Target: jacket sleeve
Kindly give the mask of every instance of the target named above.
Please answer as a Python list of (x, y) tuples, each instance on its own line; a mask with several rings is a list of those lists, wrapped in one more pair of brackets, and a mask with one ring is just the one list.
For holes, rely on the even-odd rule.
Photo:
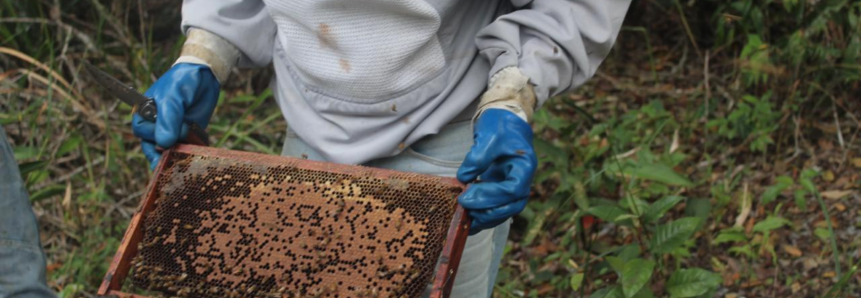
[(621, 28), (630, 0), (510, 0), (518, 9), (501, 16), (477, 34), (476, 42), (481, 54), (489, 60), (492, 66), (489, 77), (506, 67), (518, 67), (534, 86), (539, 106), (551, 97), (583, 84), (593, 76), (600, 64), (608, 54)]
[(191, 28), (199, 28), (213, 33), (226, 40), (237, 48), (241, 54), (237, 66), (242, 67), (262, 67), (267, 65), (272, 61), (276, 31), (276, 26), (262, 0), (184, 0), (182, 7), (182, 29), (185, 34)]

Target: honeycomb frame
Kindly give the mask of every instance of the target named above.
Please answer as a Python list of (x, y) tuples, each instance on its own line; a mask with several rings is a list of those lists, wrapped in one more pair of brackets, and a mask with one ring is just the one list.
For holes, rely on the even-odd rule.
[[(128, 228), (97, 294), (101, 295), (121, 297), (147, 297), (121, 291), (125, 282), (133, 280), (134, 269), (140, 260), (139, 252), (154, 236), (147, 237), (146, 223), (148, 219), (157, 213), (158, 200), (172, 185), (161, 177), (170, 177), (168, 173), (178, 160), (185, 160), (191, 158), (213, 159), (242, 164), (255, 164), (297, 170), (322, 172), (332, 177), (341, 177), (334, 184), (340, 183), (343, 179), (353, 177), (372, 179), (379, 181), (404, 181), (413, 185), (434, 184), (440, 187), (446, 187), (452, 193), (450, 198), (456, 198), (466, 187), (455, 179), (358, 166), (327, 163), (287, 157), (267, 155), (192, 145), (179, 145), (165, 152), (145, 195)], [(439, 255), (439, 261), (431, 272), (423, 271), (423, 279), (408, 279), (402, 277), (405, 284), (411, 280), (413, 285), (420, 281), (431, 284), (431, 297), (448, 297), (452, 286), (468, 232), (468, 221), (465, 211), (455, 200), (451, 217), (443, 218), (450, 223), (433, 231), (444, 236)], [(317, 292), (285, 293), (282, 286), (280, 292), (264, 292), (264, 294), (246, 295), (241, 292), (222, 292), (215, 296), (232, 297), (359, 297), (404, 297), (390, 288), (384, 295), (378, 294), (376, 290), (341, 292), (350, 294), (329, 295), (318, 288)], [(183, 226), (189, 230), (200, 230), (197, 223), (187, 223)], [(405, 276), (418, 277), (418, 272), (402, 270)], [(389, 270), (394, 273), (371, 277), (393, 278), (395, 270)], [(308, 243), (291, 244), (307, 248)], [(186, 293), (178, 296), (204, 296)], [(431, 209), (429, 213), (446, 213)], [(401, 230), (402, 223), (398, 223), (397, 231)], [(323, 241), (339, 241), (344, 242), (348, 240), (331, 240), (327, 239)], [(301, 271), (307, 271), (308, 267), (301, 267)], [(381, 257), (378, 264), (384, 264)], [(291, 271), (298, 271), (294, 265)], [(310, 244), (315, 247), (319, 244)], [(415, 228), (410, 226), (405, 229)]]

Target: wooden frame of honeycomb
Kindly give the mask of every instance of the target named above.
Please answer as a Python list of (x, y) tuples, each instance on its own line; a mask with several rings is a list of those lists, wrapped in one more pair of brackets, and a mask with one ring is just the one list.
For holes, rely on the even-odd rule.
[[(415, 297), (430, 291), (432, 297), (448, 297), (468, 233), (468, 218), (455, 199), (466, 188), (455, 179), (358, 166), (344, 165), (190, 145), (180, 145), (165, 152), (138, 210), (135, 214), (97, 294), (121, 297), (147, 297), (122, 291), (146, 289), (183, 297), (354, 297), (358, 298)], [(123, 287), (126, 280), (131, 280), (135, 287)]]

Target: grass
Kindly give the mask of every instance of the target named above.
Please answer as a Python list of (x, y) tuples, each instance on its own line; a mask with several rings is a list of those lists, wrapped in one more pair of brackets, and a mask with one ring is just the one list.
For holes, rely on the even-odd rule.
[[(568, 297), (606, 292), (630, 279), (612, 267), (613, 258), (644, 258), (658, 263), (645, 288), (659, 296), (671, 296), (672, 274), (686, 268), (701, 268), (720, 273), (721, 282), (712, 295), (723, 297), (852, 297), (861, 294), (858, 266), (861, 205), (861, 101), (859, 50), (861, 46), (861, 5), (843, 1), (775, 1), (635, 1), (617, 45), (593, 81), (575, 91), (552, 99), (535, 114), (536, 146), (542, 163), (528, 209), (516, 218), (496, 288), (496, 297)], [(0, 6), (0, 122), (10, 136), (37, 215), (48, 260), (49, 284), (65, 297), (93, 296), (151, 175), (130, 126), (131, 108), (106, 95), (82, 70), (80, 61), (87, 60), (142, 91), (173, 63), (183, 39), (178, 30), (179, 14), (173, 1), (1, 1)], [(208, 129), (219, 147), (278, 155), (287, 126), (267, 88), (272, 70), (237, 71), (224, 87), (214, 119)], [(668, 253), (650, 253), (650, 246), (660, 227), (685, 217), (700, 218), (697, 230)], [(639, 216), (667, 195), (684, 197), (653, 224)], [(597, 225), (583, 226), (584, 215), (595, 214), (595, 206), (635, 215), (602, 219)]]

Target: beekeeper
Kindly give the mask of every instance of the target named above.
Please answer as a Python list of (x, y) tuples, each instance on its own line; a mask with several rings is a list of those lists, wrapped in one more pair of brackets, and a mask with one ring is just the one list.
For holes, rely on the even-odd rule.
[(525, 209), (537, 161), (532, 144), (533, 134), (529, 124), (534, 110), (549, 98), (581, 85), (591, 77), (608, 53), (620, 29), (630, 0), (315, 0), (293, 1), (263, 0), (185, 0), (182, 7), (182, 30), (188, 36), (176, 64), (154, 83), (146, 95), (154, 98), (159, 112), (156, 124), (135, 115), (133, 127), (152, 166), (160, 157), (155, 146), (171, 147), (188, 132), (184, 122), (193, 121), (205, 129), (215, 108), (221, 83), (228, 81), (232, 67), (274, 67), (276, 75), (270, 85), (289, 127), (282, 155), (445, 176), (455, 176), (464, 183), (476, 182), (458, 199), (472, 217), (472, 226), (455, 283), (453, 297), (490, 297), (512, 217)]

